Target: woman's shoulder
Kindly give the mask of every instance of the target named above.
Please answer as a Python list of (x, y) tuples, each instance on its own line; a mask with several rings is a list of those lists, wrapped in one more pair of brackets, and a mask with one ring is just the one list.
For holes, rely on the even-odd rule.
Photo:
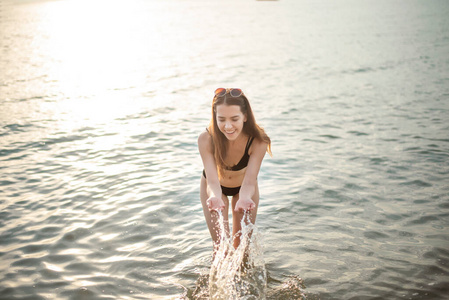
[(208, 141), (212, 140), (212, 138), (209, 132), (210, 131), (205, 130), (199, 134), (198, 141)]
[(211, 146), (212, 144), (212, 138), (210, 134), (206, 129), (205, 131), (201, 132), (198, 138), (198, 145), (201, 149), (201, 147), (205, 147), (207, 148)]
[(257, 138), (254, 137), (252, 141), (251, 146), (249, 149), (249, 154), (251, 155), (254, 151), (261, 152), (261, 151), (265, 152), (268, 146), (268, 143), (261, 139)]

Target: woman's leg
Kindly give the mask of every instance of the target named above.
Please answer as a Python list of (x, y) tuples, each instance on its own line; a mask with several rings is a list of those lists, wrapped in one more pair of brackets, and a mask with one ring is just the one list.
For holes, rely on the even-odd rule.
[[(215, 211), (209, 211), (208, 207), (206, 202), (209, 197), (207, 186), (207, 180), (202, 176), (200, 186), (200, 197), (206, 222), (214, 244), (214, 250), (218, 247), (220, 240), (221, 235), (220, 228), (218, 221), (218, 213)], [(225, 232), (226, 236), (229, 236), (229, 222), (228, 218), (229, 202), (228, 198), (224, 195), (221, 196), (224, 202), (225, 206), (222, 213), (224, 221)]]
[[(240, 237), (241, 233), (239, 232), (241, 229), (241, 221), (243, 217), (244, 213), (245, 212), (235, 212), (234, 210), (237, 202), (239, 198), (239, 193), (232, 198), (232, 206), (233, 226), (232, 230), (233, 234), (234, 248), (238, 247), (240, 243)], [(252, 198), (255, 204), (255, 209), (251, 210), (250, 213), (250, 220), (252, 224), (255, 224), (257, 213), (259, 202), (259, 192), (258, 185), (256, 185), (255, 192)], [(247, 222), (247, 220), (244, 221)]]

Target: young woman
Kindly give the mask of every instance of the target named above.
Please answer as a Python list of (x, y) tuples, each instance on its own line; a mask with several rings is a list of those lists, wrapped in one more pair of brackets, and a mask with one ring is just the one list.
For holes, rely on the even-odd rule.
[(246, 210), (250, 213), (250, 220), (254, 225), (259, 202), (259, 194), (257, 176), (266, 151), (271, 155), (271, 141), (263, 129), (257, 125), (248, 100), (240, 89), (230, 89), (220, 88), (215, 91), (212, 106), (212, 119), (207, 131), (200, 134), (198, 141), (199, 151), (203, 162), (204, 168), (200, 186), (200, 196), (205, 217), (214, 245), (214, 250), (218, 247), (220, 240), (217, 211), (221, 210), (224, 218), (226, 233), (229, 237), (229, 224), (228, 220), (229, 204), (228, 197), (232, 197), (233, 223), (232, 233), (234, 240), (234, 248), (238, 247), (240, 240), (238, 233), (241, 229), (241, 220)]

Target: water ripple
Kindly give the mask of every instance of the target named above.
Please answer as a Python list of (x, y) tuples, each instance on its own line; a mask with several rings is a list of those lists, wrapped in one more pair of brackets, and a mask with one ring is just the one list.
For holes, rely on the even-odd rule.
[[(1, 299), (207, 299), (212, 247), (198, 195), (202, 166), (196, 143), (198, 135), (209, 123), (211, 92), (218, 85), (243, 87), (258, 118), (272, 138), (274, 158), (265, 158), (258, 179), (261, 197), (257, 225), (263, 237), (267, 276), (266, 299), (445, 299), (449, 293), (448, 244), (449, 192), (447, 74), (446, 44), (447, 10), (443, 4), (406, 3), (386, 1), (357, 3), (349, 7), (334, 2), (330, 9), (323, 9), (323, 2), (251, 1), (239, 4), (239, 14), (230, 3), (182, 1), (139, 1), (125, 5), (109, 2), (106, 15), (104, 6), (91, 6), (76, 34), (68, 34), (79, 7), (63, 2), (6, 4), (7, 18), (1, 19), (4, 27), (0, 82), (0, 217)], [(93, 48), (77, 47), (93, 43), (88, 39), (104, 41)], [(111, 56), (124, 58), (110, 63)], [(117, 23), (114, 15), (128, 22)], [(225, 15), (228, 22), (216, 22)], [(114, 32), (113, 38), (101, 31)]]

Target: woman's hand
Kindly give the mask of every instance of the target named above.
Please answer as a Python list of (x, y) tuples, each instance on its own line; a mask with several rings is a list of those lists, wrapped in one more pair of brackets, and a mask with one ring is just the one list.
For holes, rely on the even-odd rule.
[(224, 209), (225, 207), (223, 200), (221, 198), (213, 196), (212, 196), (207, 199), (206, 203), (208, 207), (209, 211), (214, 211), (212, 210), (219, 211), (220, 211)]
[(256, 207), (256, 206), (253, 200), (249, 198), (242, 198), (237, 201), (237, 202), (234, 210), (237, 212), (242, 212), (255, 209)]

